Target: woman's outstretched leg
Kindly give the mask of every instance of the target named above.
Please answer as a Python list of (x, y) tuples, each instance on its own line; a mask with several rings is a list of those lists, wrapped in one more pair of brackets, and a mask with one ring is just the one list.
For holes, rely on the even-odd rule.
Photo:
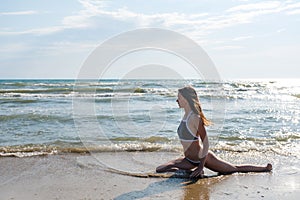
[(237, 170), (237, 172), (270, 172), (272, 170), (272, 166), (269, 162), (266, 167), (262, 166), (248, 165), (240, 165), (236, 166)]
[(227, 174), (239, 172), (268, 172), (272, 170), (272, 165), (270, 164), (264, 167), (263, 166), (245, 165), (238, 165), (236, 166), (231, 164), (227, 162), (222, 160), (214, 155), (213, 153), (209, 151), (209, 152), (206, 159), (205, 166), (206, 167), (211, 170), (217, 172), (224, 174)]

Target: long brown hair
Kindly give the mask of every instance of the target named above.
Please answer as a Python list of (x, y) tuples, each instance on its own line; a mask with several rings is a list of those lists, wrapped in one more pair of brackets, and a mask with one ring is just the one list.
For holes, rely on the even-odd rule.
[(189, 105), (193, 111), (194, 113), (199, 114), (203, 123), (203, 125), (208, 126), (212, 124), (211, 121), (206, 118), (203, 113), (201, 107), (199, 99), (197, 94), (195, 90), (192, 86), (187, 86), (178, 90), (178, 91), (187, 101)]

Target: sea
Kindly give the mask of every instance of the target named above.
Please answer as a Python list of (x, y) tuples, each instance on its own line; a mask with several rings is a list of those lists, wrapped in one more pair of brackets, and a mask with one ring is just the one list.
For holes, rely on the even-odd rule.
[(211, 151), (242, 152), (257, 152), (296, 158), (300, 159), (300, 79), (276, 79), (272, 80), (262, 79), (210, 81), (197, 79), (177, 80), (120, 80), (116, 79), (104, 80), (70, 80), (0, 80), (0, 156), (27, 157), (68, 153), (113, 152), (156, 152), (183, 152), (177, 134), (177, 128), (184, 114), (183, 110), (178, 108), (176, 101), (179, 88), (189, 85), (193, 86), (198, 94), (204, 114), (214, 123), (206, 128), (209, 139)]

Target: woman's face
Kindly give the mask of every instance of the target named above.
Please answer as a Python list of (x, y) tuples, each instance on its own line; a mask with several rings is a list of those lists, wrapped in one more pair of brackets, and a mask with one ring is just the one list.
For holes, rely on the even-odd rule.
[(184, 108), (187, 104), (188, 103), (186, 99), (179, 93), (178, 94), (178, 99), (176, 100), (179, 106), (179, 108)]

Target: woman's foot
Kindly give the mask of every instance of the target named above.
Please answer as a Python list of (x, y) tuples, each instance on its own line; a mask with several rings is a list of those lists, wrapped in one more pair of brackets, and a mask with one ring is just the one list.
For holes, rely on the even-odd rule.
[(266, 171), (268, 172), (272, 171), (272, 164), (268, 163), (266, 167)]

